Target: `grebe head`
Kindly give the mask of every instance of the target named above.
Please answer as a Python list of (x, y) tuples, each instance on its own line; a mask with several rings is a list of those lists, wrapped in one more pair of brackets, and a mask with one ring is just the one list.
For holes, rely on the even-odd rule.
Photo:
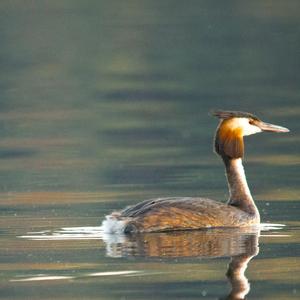
[(265, 131), (274, 132), (290, 132), (287, 128), (263, 122), (259, 118), (252, 114), (246, 112), (234, 111), (216, 111), (211, 114), (220, 118), (220, 123), (217, 129), (215, 140), (215, 152), (223, 157), (234, 158), (242, 158), (244, 153), (244, 148), (243, 137), (246, 136)]

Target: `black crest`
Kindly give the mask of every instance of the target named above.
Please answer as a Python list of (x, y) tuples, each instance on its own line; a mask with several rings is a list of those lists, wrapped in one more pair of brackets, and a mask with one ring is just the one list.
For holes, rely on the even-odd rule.
[(216, 110), (211, 113), (212, 115), (217, 117), (221, 119), (239, 118), (247, 118), (259, 121), (259, 118), (256, 116), (250, 113), (238, 111), (228, 111)]

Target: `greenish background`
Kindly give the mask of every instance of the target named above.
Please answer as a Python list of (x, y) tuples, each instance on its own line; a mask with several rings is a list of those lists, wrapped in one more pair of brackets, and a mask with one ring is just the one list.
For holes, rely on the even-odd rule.
[[(212, 138), (218, 121), (208, 114), (213, 109), (243, 110), (254, 113), (265, 121), (284, 126), (292, 131), (288, 134), (263, 134), (246, 138), (245, 166), (250, 186), (264, 221), (288, 224), (281, 237), (265, 238), (259, 256), (254, 260), (250, 278), (255, 279), (249, 296), (253, 299), (297, 299), (299, 281), (295, 275), (299, 270), (299, 159), (300, 1), (159, 1), (155, 0), (103, 1), (4, 1), (0, 2), (0, 206), (1, 271), (0, 296), (4, 299), (76, 298), (81, 299), (151, 299), (191, 299), (204, 297), (201, 288), (205, 289), (208, 298), (226, 294), (226, 279), (211, 270), (226, 270), (226, 260), (149, 262), (145, 259), (129, 261), (125, 258), (119, 260), (105, 257), (104, 241), (27, 242), (16, 238), (31, 231), (46, 230), (75, 226), (98, 226), (107, 212), (147, 198), (162, 196), (204, 196), (224, 201), (228, 197), (222, 162), (212, 151)], [(12, 283), (11, 278), (46, 272), (83, 272), (92, 265), (97, 271), (115, 269), (168, 270), (171, 275), (140, 277), (130, 277), (124, 287), (123, 279), (112, 277), (92, 281), (80, 280), (76, 283), (45, 283)], [(188, 277), (196, 263), (198, 278)], [(176, 287), (182, 287), (176, 296), (171, 292)]]

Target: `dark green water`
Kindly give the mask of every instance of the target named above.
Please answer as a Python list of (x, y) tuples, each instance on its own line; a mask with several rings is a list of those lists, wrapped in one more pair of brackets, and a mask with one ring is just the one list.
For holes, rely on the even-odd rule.
[[(299, 1), (148, 1), (0, 1), (0, 299), (221, 299), (230, 293), (230, 278), (235, 291), (244, 294), (248, 288), (241, 271), (236, 273), (241, 276), (225, 278), (230, 256), (245, 267), (246, 261), (255, 256), (248, 264), (246, 275), (251, 284), (247, 299), (299, 299), (300, 201), (299, 177), (300, 55), (300, 5)], [(162, 234), (136, 238), (103, 236), (98, 227), (108, 212), (148, 198), (166, 196), (203, 196), (225, 201), (227, 190), (222, 163), (212, 152), (212, 139), (217, 122), (208, 112), (217, 108), (249, 111), (269, 122), (287, 127), (292, 131), (288, 134), (262, 134), (246, 138), (245, 168), (250, 187), (261, 213), (263, 222), (287, 225), (263, 228), (261, 232), (210, 231), (170, 235)]]

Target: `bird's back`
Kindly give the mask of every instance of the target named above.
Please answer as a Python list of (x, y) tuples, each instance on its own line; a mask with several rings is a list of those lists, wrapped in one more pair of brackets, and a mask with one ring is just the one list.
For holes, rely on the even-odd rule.
[(174, 198), (162, 198), (146, 200), (136, 205), (129, 207), (118, 213), (112, 214), (119, 220), (123, 220), (125, 224), (125, 232), (142, 232), (178, 230), (194, 229), (214, 227), (239, 227), (253, 224), (255, 221), (251, 215), (235, 207), (209, 199), (203, 198), (192, 198), (186, 197), (184, 198), (176, 197)]

